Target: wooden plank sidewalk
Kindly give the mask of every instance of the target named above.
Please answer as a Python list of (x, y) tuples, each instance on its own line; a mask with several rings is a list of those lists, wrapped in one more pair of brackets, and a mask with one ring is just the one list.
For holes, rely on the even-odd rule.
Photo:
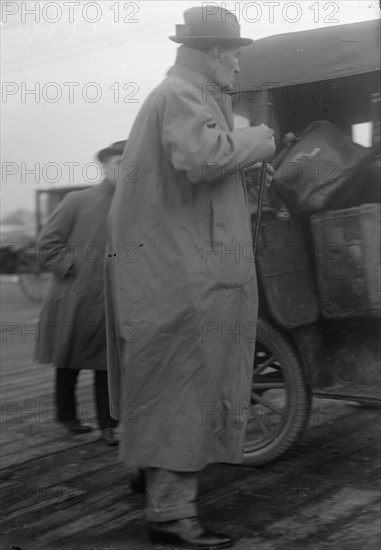
[[(128, 484), (128, 473), (118, 461), (118, 451), (101, 443), (97, 431), (81, 436), (72, 436), (55, 423), (52, 393), (54, 372), (50, 366), (36, 365), (32, 360), (34, 340), (33, 329), (38, 319), (39, 306), (24, 298), (15, 283), (4, 283), (2, 287), (2, 367), (1, 474), (2, 488), (1, 549), (44, 550), (62, 549), (71, 550), (159, 550), (167, 547), (149, 544), (144, 523), (144, 497), (131, 494)], [(380, 411), (334, 401), (315, 400), (309, 428), (301, 442), (284, 457), (275, 463), (258, 468), (237, 467), (217, 465), (207, 468), (201, 475), (199, 499), (200, 513), (209, 527), (230, 532), (237, 539), (236, 550), (380, 550)], [(92, 373), (83, 371), (79, 379), (78, 398), (82, 417), (95, 425), (95, 419), (92, 390)]]

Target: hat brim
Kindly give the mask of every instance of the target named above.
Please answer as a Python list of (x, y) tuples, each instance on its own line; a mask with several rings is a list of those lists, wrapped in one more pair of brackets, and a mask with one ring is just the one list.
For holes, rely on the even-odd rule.
[(98, 160), (102, 163), (109, 158), (113, 156), (119, 156), (123, 154), (123, 153), (124, 152), (119, 149), (111, 147), (103, 149), (97, 154), (97, 156)]
[(209, 41), (212, 43), (221, 42), (222, 44), (227, 43), (231, 44), (233, 46), (247, 46), (253, 43), (253, 40), (248, 38), (232, 37), (210, 36), (197, 36), (181, 37), (174, 35), (169, 37), (170, 40), (176, 43), (186, 45), (190, 45), (198, 41), (208, 42)]

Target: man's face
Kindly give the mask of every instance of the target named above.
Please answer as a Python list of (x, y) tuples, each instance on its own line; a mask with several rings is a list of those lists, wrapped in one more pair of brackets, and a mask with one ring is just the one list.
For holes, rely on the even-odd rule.
[(218, 61), (222, 70), (223, 80), (226, 84), (227, 88), (233, 88), (235, 81), (235, 75), (239, 73), (239, 57), (241, 53), (241, 48), (237, 47), (227, 49), (221, 48), (219, 53), (219, 57)]
[(105, 177), (111, 181), (116, 184), (119, 178), (120, 163), (122, 156), (120, 155), (114, 155), (107, 158), (103, 164), (103, 169)]

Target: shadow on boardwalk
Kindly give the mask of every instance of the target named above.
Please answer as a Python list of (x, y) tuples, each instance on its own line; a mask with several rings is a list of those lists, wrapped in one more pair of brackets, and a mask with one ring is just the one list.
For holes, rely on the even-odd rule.
[[(2, 369), (2, 496), (1, 549), (44, 550), (62, 549), (73, 550), (144, 550), (165, 548), (148, 543), (144, 519), (144, 498), (131, 494), (128, 485), (128, 473), (118, 461), (118, 451), (101, 444), (97, 431), (83, 436), (72, 436), (54, 422), (54, 407), (52, 402), (53, 368), (35, 364), (31, 361), (34, 339), (33, 329), (37, 321), (38, 307), (23, 297), (16, 284), (6, 283), (2, 287), (2, 316), (3, 338)], [(274, 463), (258, 468), (234, 467), (219, 464), (208, 468), (201, 475), (199, 498), (200, 514), (209, 527), (229, 532), (237, 539), (236, 550), (380, 550), (380, 515), (379, 504), (380, 412), (338, 402), (315, 400), (310, 426), (302, 441), (283, 458)], [(92, 395), (92, 373), (81, 372), (78, 397), (82, 417), (94, 423), (94, 409)]]

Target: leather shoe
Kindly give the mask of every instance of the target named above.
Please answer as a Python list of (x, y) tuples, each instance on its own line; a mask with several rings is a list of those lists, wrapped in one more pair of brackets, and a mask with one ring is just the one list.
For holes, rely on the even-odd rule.
[(228, 548), (233, 546), (233, 541), (229, 536), (215, 533), (201, 526), (196, 516), (167, 522), (157, 522), (149, 524), (150, 540), (155, 543), (163, 543), (176, 544), (186, 548), (194, 548), (200, 550), (218, 550), (224, 548)]
[(67, 428), (69, 431), (75, 434), (84, 434), (93, 431), (93, 427), (88, 424), (84, 423), (82, 423), (78, 420), (74, 420), (72, 421), (66, 421), (62, 422)]
[(144, 471), (142, 468), (138, 468), (130, 477), (129, 486), (131, 491), (136, 494), (145, 494), (146, 490), (145, 478)]
[(108, 445), (111, 446), (116, 446), (119, 444), (119, 440), (114, 427), (108, 427), (101, 430), (101, 437), (100, 439)]

